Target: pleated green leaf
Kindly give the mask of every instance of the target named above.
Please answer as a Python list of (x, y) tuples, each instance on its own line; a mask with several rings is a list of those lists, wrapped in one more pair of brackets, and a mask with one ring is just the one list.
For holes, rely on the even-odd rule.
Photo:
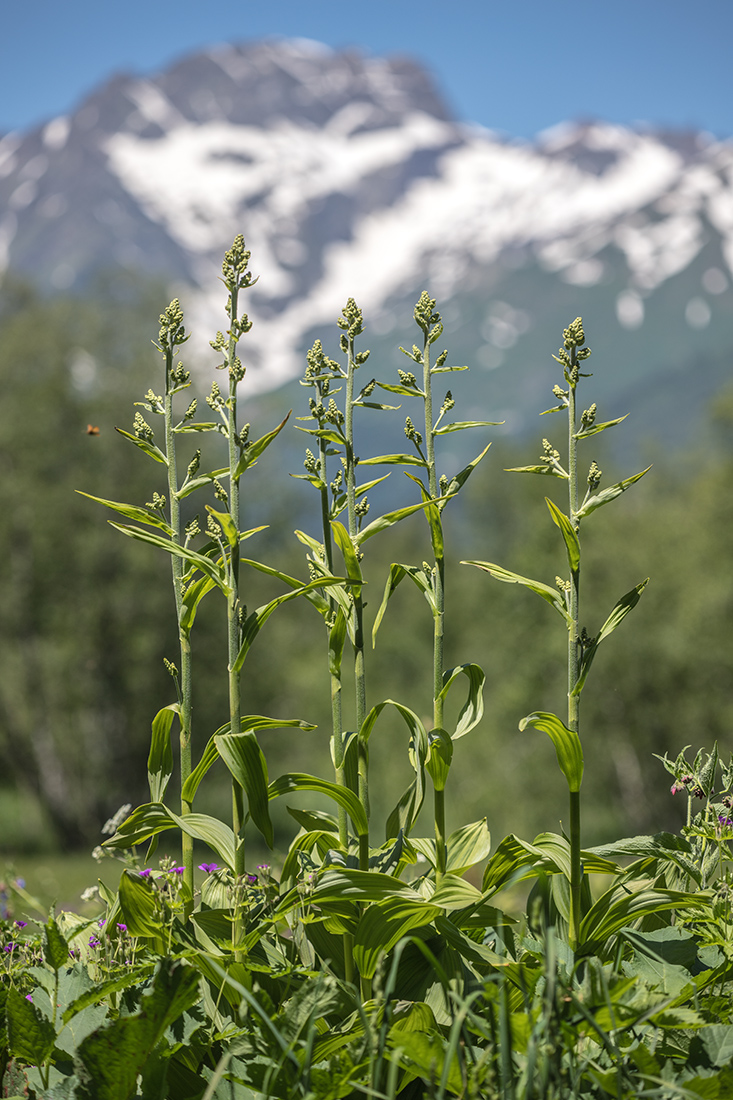
[(406, 899), (418, 904), (424, 904), (424, 899), (420, 893), (403, 881), (392, 876), (371, 870), (365, 871), (348, 868), (340, 868), (333, 870), (328, 870), (320, 875), (311, 895), (312, 900), (318, 905), (329, 901), (350, 900), (364, 902), (376, 902), (395, 898)]
[(486, 676), (480, 666), (474, 663), (467, 663), (444, 671), (443, 676), (443, 686), (439, 698), (445, 701), (451, 687), (460, 675), (465, 675), (469, 681), (467, 698), (459, 714), (455, 730), (451, 736), (453, 740), (459, 739), (476, 727), (482, 719), (484, 710), (483, 691)]
[(102, 846), (116, 848), (127, 848), (144, 842), (164, 831), (176, 828), (205, 843), (214, 850), (230, 868), (234, 869), (234, 835), (230, 827), (217, 819), (201, 814), (191, 813), (181, 817), (161, 803), (150, 803), (139, 807), (121, 824), (114, 836), (105, 841)]
[(435, 727), (428, 735), (428, 750), (425, 761), (425, 770), (430, 776), (436, 791), (441, 791), (445, 789), (453, 756), (453, 742), (446, 730)]
[(481, 892), (464, 879), (454, 874), (445, 874), (430, 898), (431, 903), (439, 906), (444, 910), (458, 910), (479, 904), (482, 900)]
[(273, 829), (269, 814), (269, 801), (268, 792), (269, 780), (266, 761), (253, 731), (215, 736), (215, 743), (219, 753), (232, 775), (247, 794), (249, 813), (255, 825), (262, 834), (268, 846), (272, 849), (274, 845)]
[(571, 623), (570, 616), (563, 599), (558, 591), (543, 583), (521, 576), (492, 563), (471, 560), (467, 560), (460, 563), (473, 565), (486, 571), (495, 579), (508, 583), (516, 583), (524, 586), (535, 592), (543, 599), (554, 607), (567, 623)]
[(578, 571), (580, 564), (580, 547), (577, 533), (571, 521), (547, 496), (545, 499), (553, 521), (559, 528), (566, 546), (570, 569), (574, 574)]
[(427, 926), (441, 911), (437, 905), (398, 898), (389, 898), (369, 906), (360, 919), (354, 940), (354, 960), (361, 976), (368, 978), (373, 977), (381, 957), (390, 951), (404, 935), (416, 928)]
[(546, 732), (554, 744), (559, 766), (566, 778), (570, 792), (579, 792), (583, 775), (583, 756), (581, 744), (577, 732), (569, 730), (557, 716), (549, 712), (534, 712), (520, 721), (519, 728), (522, 732), (529, 725)]
[(463, 826), (449, 835), (447, 842), (447, 863), (446, 870), (455, 875), (461, 875), (487, 857), (490, 851), (491, 841), (486, 817), (479, 821)]
[(582, 518), (598, 508), (608, 503), (626, 491), (630, 486), (638, 481), (651, 469), (651, 465), (642, 471), (611, 486), (587, 499), (582, 505), (577, 514), (577, 518)]
[(122, 872), (119, 887), (119, 896), (121, 913), (130, 935), (149, 937), (155, 936), (161, 929), (158, 911), (158, 904), (155, 889), (148, 879), (126, 868)]
[(654, 913), (680, 909), (705, 908), (709, 903), (712, 895), (708, 892), (686, 893), (672, 890), (656, 889), (644, 889), (634, 893), (617, 888), (611, 888), (596, 901), (581, 921), (579, 937), (579, 943), (585, 948), (584, 953), (599, 949), (609, 937), (639, 918)]
[(152, 724), (151, 742), (147, 766), (151, 802), (161, 802), (173, 771), (173, 757), (170, 739), (170, 732), (174, 717), (180, 714), (180, 706), (176, 703), (162, 708), (155, 717)]

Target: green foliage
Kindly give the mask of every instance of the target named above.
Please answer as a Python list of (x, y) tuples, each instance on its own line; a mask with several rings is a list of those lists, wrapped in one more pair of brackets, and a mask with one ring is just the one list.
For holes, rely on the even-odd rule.
[[(355, 387), (356, 372), (370, 356), (355, 345), (366, 323), (352, 298), (338, 320), (342, 366), (316, 342), (307, 356), (313, 447), (306, 452), (305, 477), (320, 506), (319, 535), (295, 532), (307, 552), (308, 579), (274, 553), (262, 526), (241, 530), (257, 459), (284, 434), (287, 416), (252, 444), (238, 419), (238, 387), (246, 374), (236, 345), (252, 324), (238, 309), (238, 294), (253, 284), (243, 238), (237, 236), (223, 263), (228, 330), (211, 341), (228, 375), (228, 397), (214, 383), (207, 401), (219, 421), (195, 422), (196, 400), (179, 415), (172, 401), (192, 380), (173, 354), (188, 338), (177, 299), (161, 315), (157, 346), (165, 361), (165, 398), (149, 390), (138, 405), (164, 422), (164, 443), (138, 411), (127, 439), (164, 479), (144, 506), (84, 493), (132, 522), (110, 525), (147, 556), (162, 549), (172, 572), (179, 664), (165, 658), (177, 702), (154, 705), (147, 768), (150, 802), (121, 808), (107, 823), (104, 850), (125, 864), (116, 891), (100, 880), (94, 919), (63, 913), (37, 925), (0, 917), (5, 978), (0, 998), (2, 1092), (71, 1100), (266, 1098), (524, 1098), (726, 1096), (730, 1091), (733, 844), (733, 757), (727, 763), (718, 750), (659, 757), (688, 803), (683, 835), (638, 836), (594, 847), (581, 847), (580, 796), (618, 746), (580, 733), (579, 700), (597, 649), (638, 604), (646, 580), (622, 596), (595, 634), (581, 625), (579, 573), (597, 585), (580, 522), (640, 480), (640, 473), (598, 492), (602, 472), (592, 461), (584, 500), (579, 493), (577, 446), (625, 419), (596, 423), (596, 404), (576, 416), (576, 390), (589, 352), (579, 317), (566, 328), (558, 356), (566, 386), (553, 391), (568, 419), (567, 460), (545, 439), (540, 465), (512, 469), (554, 475), (568, 490), (567, 507), (545, 498), (563, 543), (570, 575), (551, 586), (483, 560), (466, 559), (495, 578), (532, 591), (560, 612), (567, 634), (567, 676), (558, 677), (560, 648), (548, 641), (545, 676), (532, 671), (544, 621), (512, 610), (511, 629), (487, 629), (505, 604), (492, 599), (492, 617), (475, 613), (476, 595), (447, 565), (462, 529), (459, 496), (488, 448), (453, 475), (439, 472), (435, 440), (488, 422), (443, 420), (456, 404), (449, 390), (437, 416), (433, 413), (433, 376), (444, 373), (447, 351), (431, 358), (444, 327), (434, 299), (424, 292), (413, 311), (423, 344), (405, 353), (424, 375), (403, 371), (382, 389), (423, 403), (419, 429), (407, 415), (404, 432), (416, 455), (368, 455), (354, 415), (390, 416), (396, 408), (369, 400), (377, 380)], [(537, 688), (568, 701), (567, 724), (551, 709), (534, 710), (518, 723), (549, 734), (570, 795), (568, 831), (490, 841), (509, 752), (524, 752), (544, 781), (543, 751), (513, 733), (529, 693)], [(307, 713), (316, 691), (329, 686), (332, 778), (321, 778), (316, 760), (281, 770), (283, 754), (263, 749), (258, 735), (278, 727), (312, 733), (314, 722), (240, 713), (243, 687), (251, 706), (270, 690), (281, 708)], [(370, 493), (384, 478), (357, 485), (359, 465), (417, 466), (404, 485), (414, 497), (365, 524)], [(517, 563), (551, 560), (522, 489), (510, 543), (522, 548)], [(365, 598), (377, 569), (388, 576), (371, 635), (380, 639), (367, 672)], [(408, 566), (371, 553), (373, 535), (396, 534), (402, 562), (417, 551), (417, 527), (432, 560)], [(218, 588), (226, 615), (226, 645), (208, 655), (211, 602), (203, 598)], [(292, 627), (315, 607), (321, 619), (320, 682), (314, 676), (313, 648)], [(229, 464), (199, 475), (207, 433), (226, 440)], [(462, 785), (475, 775), (489, 814), (467, 825)], [(282, 851), (282, 866), (253, 865), (252, 834)], [(175, 437), (192, 434), (201, 443), (180, 479)], [(355, 686), (348, 710), (341, 703), (344, 650), (351, 644)], [(160, 835), (178, 836), (183, 865), (166, 856), (150, 866)], [(231, 779), (231, 826), (217, 804), (216, 767)], [(179, 507), (196, 493), (209, 516), (205, 534)], [(273, 563), (240, 557), (241, 542), (256, 534)], [(193, 701), (200, 692), (217, 718), (192, 725)], [(222, 863), (202, 863), (194, 879), (194, 842), (207, 846)], [(5, 908), (28, 901), (18, 879), (1, 894)], [(599, 519), (604, 555), (613, 562), (614, 532)], [(281, 802), (300, 830), (288, 845)], [(500, 539), (493, 528), (479, 533), (492, 557)], [(431, 827), (423, 828), (423, 802), (432, 784)], [(474, 642), (489, 672), (463, 651)], [(523, 798), (532, 798), (531, 772), (522, 775)], [(391, 675), (407, 682), (385, 699)], [(609, 663), (630, 656), (608, 644)], [(446, 603), (447, 581), (455, 584), (455, 604)], [(447, 806), (460, 823), (448, 831)], [(369, 700), (378, 676), (381, 702)], [(483, 710), (487, 678), (493, 705)], [(462, 651), (448, 668), (451, 646)]]

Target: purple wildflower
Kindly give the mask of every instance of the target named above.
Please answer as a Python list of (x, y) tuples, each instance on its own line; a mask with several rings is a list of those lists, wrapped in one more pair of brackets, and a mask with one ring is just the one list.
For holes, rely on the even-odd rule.
[(257, 877), (258, 876), (249, 874), (245, 876), (245, 882), (249, 885), (254, 885), (258, 882)]
[(733, 819), (722, 814), (718, 815), (718, 819), (719, 823), (723, 826), (729, 826), (733, 825)]
[(12, 952), (16, 945), (16, 944), (12, 941), (5, 945), (4, 950), (7, 954), (8, 953)]
[(219, 869), (217, 863), (205, 863), (201, 865), (200, 864), (198, 869), (203, 870), (206, 874), (210, 874)]
[(26, 927), (28, 923), (22, 920), (17, 920), (14, 922), (17, 927), (22, 928)]
[(185, 872), (185, 867), (181, 866), (177, 867), (172, 868), (172, 873), (179, 875), (181, 875)]
[(148, 878), (149, 877), (151, 873), (151, 869), (150, 868), (146, 868), (141, 871), (138, 872), (139, 876), (144, 878)]
[(27, 994), (26, 997), (26, 999), (30, 1001), (32, 1004), (32, 996), (31, 994)]
[(89, 947), (94, 948), (99, 947), (100, 943), (99, 939), (92, 935), (89, 939)]
[(121, 931), (127, 931), (127, 925), (122, 923), (118, 923), (117, 925), (117, 929)]
[(20, 889), (24, 889), (26, 885), (25, 879), (19, 877), (15, 879), (15, 886)]

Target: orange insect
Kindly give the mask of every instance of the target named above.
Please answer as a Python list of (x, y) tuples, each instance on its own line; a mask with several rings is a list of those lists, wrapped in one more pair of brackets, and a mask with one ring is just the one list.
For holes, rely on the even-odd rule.
[(87, 427), (86, 432), (88, 435), (97, 436), (100, 434), (100, 430), (98, 426), (93, 426), (92, 424), (88, 424)]

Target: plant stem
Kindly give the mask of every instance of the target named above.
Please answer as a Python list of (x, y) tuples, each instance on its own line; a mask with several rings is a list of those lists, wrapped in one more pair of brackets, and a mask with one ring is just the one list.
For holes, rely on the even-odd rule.
[[(191, 773), (192, 677), (191, 672), (191, 650), (189, 633), (182, 627), (183, 605), (183, 560), (174, 553), (171, 558), (173, 584), (178, 630), (180, 659), (179, 738), (181, 788)], [(172, 539), (177, 545), (182, 545), (181, 532), (180, 505), (178, 494), (175, 436), (173, 420), (173, 349), (166, 349), (166, 388), (164, 410), (168, 480), (169, 510)], [(181, 837), (184, 893), (184, 912), (187, 918), (193, 907), (193, 838), (183, 832)], [(191, 803), (181, 798), (181, 817), (191, 812)]]
[[(573, 694), (579, 673), (579, 603), (580, 563), (576, 570), (571, 569), (570, 584), (570, 621), (568, 635), (568, 728), (579, 734), (579, 695)], [(580, 927), (582, 870), (580, 854), (580, 793), (570, 791), (570, 846), (571, 850), (570, 909), (570, 943), (574, 951), (577, 947)], [(570, 380), (568, 390), (568, 467), (569, 515), (577, 535), (579, 531), (578, 508), (578, 496), (576, 412), (577, 357), (576, 346), (570, 348)]]
[[(356, 554), (360, 553), (355, 543), (358, 533), (358, 518), (356, 512), (356, 493), (355, 456), (353, 440), (353, 417), (355, 372), (357, 368), (354, 349), (354, 335), (350, 328), (348, 337), (346, 392), (345, 403), (346, 473), (348, 528)], [(354, 587), (354, 653), (355, 693), (355, 723), (357, 734), (361, 731), (366, 715), (366, 684), (363, 621), (363, 599), (360, 585)], [(358, 738), (358, 794), (368, 819), (369, 815), (368, 766), (367, 746)], [(360, 868), (368, 870), (368, 839), (366, 845), (367, 861), (365, 866), (360, 853)], [(363, 843), (359, 849), (365, 849)]]
[[(443, 700), (442, 695), (444, 663), (444, 615), (445, 609), (444, 586), (444, 555), (435, 553), (434, 547), (433, 586), (435, 601), (433, 651), (433, 729), (443, 729)], [(428, 466), (428, 485), (430, 496), (434, 498), (438, 497), (438, 483), (435, 456), (435, 441), (433, 416), (429, 328), (424, 331), (423, 356), (423, 378), (426, 454)], [(446, 869), (447, 856), (445, 838), (445, 791), (434, 789), (434, 822), (436, 849), (436, 883), (440, 883)]]

